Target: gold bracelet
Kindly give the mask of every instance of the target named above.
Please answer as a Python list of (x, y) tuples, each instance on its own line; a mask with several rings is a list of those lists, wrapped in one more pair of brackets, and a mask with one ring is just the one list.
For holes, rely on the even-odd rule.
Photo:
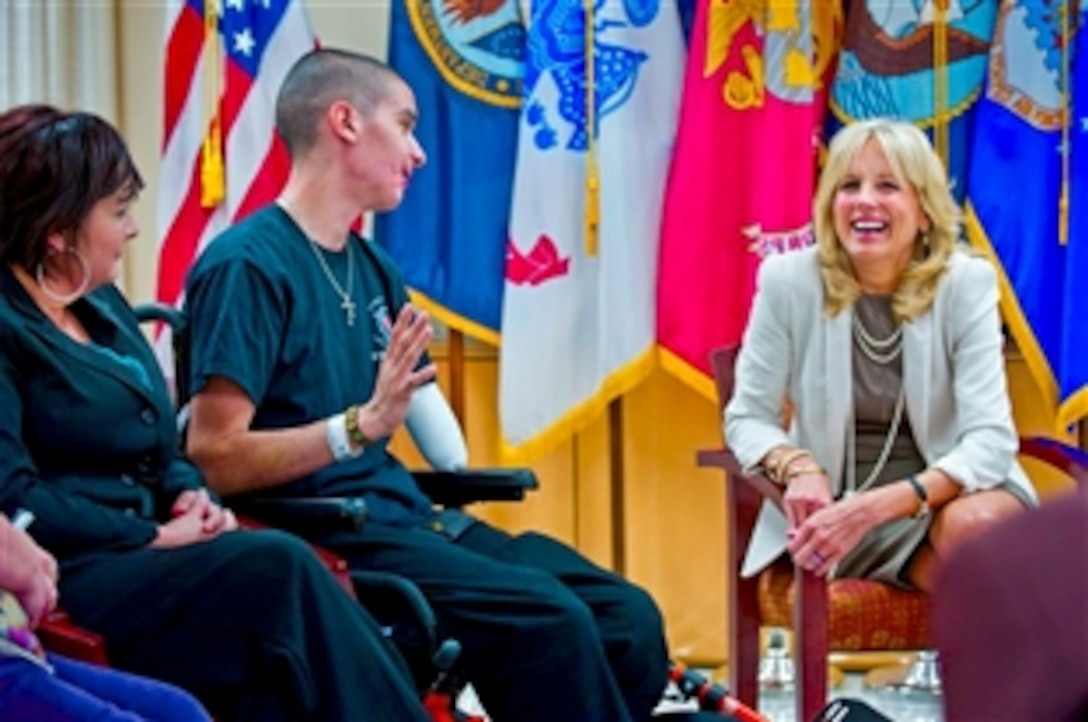
[[(773, 481), (777, 479), (779, 471), (781, 467), (781, 461), (776, 461), (775, 457), (771, 459), (773, 452), (765, 456), (766, 462), (763, 466), (764, 473)], [(777, 459), (782, 459), (790, 455), (794, 450), (782, 451), (777, 454)]]
[(359, 404), (351, 404), (345, 412), (345, 425), (348, 437), (356, 446), (363, 448), (367, 447), (373, 443), (361, 430), (358, 425)]
[(781, 461), (767, 470), (771, 480), (780, 485), (785, 483), (784, 475), (787, 473), (791, 464), (800, 459), (806, 457), (811, 457), (811, 453), (803, 449), (794, 449), (784, 455)]
[(784, 475), (782, 483), (786, 485), (796, 477), (811, 474), (826, 474), (826, 471), (818, 465), (806, 466), (799, 468), (790, 470)]

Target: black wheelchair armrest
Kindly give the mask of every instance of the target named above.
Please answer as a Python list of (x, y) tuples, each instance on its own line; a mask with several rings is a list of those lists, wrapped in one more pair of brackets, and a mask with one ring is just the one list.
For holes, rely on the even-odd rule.
[(423, 636), (422, 645), (427, 650), (433, 649), (437, 642), (437, 621), (431, 606), (417, 586), (407, 578), (391, 573), (372, 570), (362, 570), (356, 569), (351, 571), (350, 576), (357, 596), (362, 602), (381, 623), (390, 624), (392, 619), (401, 616), (414, 620), (420, 628), (412, 631)]
[(187, 326), (184, 312), (174, 306), (156, 301), (137, 304), (133, 306), (133, 311), (140, 323), (155, 321), (165, 323), (176, 332), (184, 330)]
[(236, 513), (252, 517), (262, 523), (291, 530), (313, 530), (318, 531), (353, 530), (357, 531), (363, 527), (368, 515), (367, 505), (363, 497), (313, 497), (307, 498), (285, 497), (264, 497), (258, 498), (231, 499), (229, 505)]
[(422, 491), (437, 505), (448, 507), (461, 507), (471, 503), (485, 501), (519, 501), (525, 498), (526, 492), (537, 489), (539, 485), (534, 472), (526, 468), (475, 468), (453, 471), (416, 470), (413, 474)]
[[(461, 644), (453, 638), (440, 638), (439, 624), (430, 604), (417, 585), (406, 578), (388, 572), (356, 569), (351, 572), (351, 579), (356, 596), (379, 623), (404, 655), (420, 689), (443, 690), (447, 692), (460, 690), (460, 679), (451, 673), (461, 654)], [(427, 660), (427, 664), (419, 666), (421, 659)]]

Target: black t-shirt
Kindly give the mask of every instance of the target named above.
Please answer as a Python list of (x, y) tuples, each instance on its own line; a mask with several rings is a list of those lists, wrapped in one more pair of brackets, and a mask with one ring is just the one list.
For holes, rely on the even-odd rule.
[[(190, 273), (185, 302), (191, 323), (191, 389), (196, 394), (214, 376), (222, 376), (239, 385), (256, 406), (252, 429), (273, 429), (300, 426), (344, 411), (350, 403), (364, 403), (372, 394), (379, 361), (387, 346), (393, 315), (409, 299), (398, 271), (381, 249), (352, 233), (345, 251), (331, 253), (311, 243), (290, 217), (276, 205), (261, 210), (222, 234), (206, 249)], [(367, 500), (371, 521), (409, 527), (429, 517), (432, 506), (403, 465), (387, 452), (388, 438), (370, 445), (360, 457), (338, 462), (268, 493), (332, 496), (363, 495)], [(328, 277), (329, 272), (356, 306), (351, 325), (341, 296)], [(316, 254), (325, 260), (324, 269)]]

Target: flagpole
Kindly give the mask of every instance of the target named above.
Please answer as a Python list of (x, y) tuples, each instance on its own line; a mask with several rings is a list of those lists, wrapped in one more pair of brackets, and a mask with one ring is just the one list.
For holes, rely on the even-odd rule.
[(449, 328), (447, 346), (449, 373), (449, 399), (451, 407), (463, 430), (465, 429), (465, 382), (464, 335), (462, 331)]
[(611, 487), (610, 491), (612, 548), (612, 571), (621, 576), (626, 576), (626, 549), (625, 480), (623, 398), (619, 396), (610, 402), (608, 407), (610, 472)]
[[(599, 245), (600, 221), (600, 174), (596, 133), (598, 121), (596, 106), (594, 0), (584, 0), (584, 52), (586, 73), (585, 82), (586, 133), (585, 227), (585, 250), (588, 257), (598, 256), (601, 250)], [(610, 486), (612, 548), (612, 571), (625, 577), (626, 566), (625, 483), (623, 405), (622, 396), (611, 400), (608, 407), (609, 430)]]

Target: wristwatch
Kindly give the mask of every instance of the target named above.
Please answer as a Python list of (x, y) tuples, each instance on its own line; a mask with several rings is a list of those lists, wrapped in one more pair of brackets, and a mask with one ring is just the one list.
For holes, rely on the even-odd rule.
[(919, 498), (919, 507), (913, 515), (914, 518), (919, 519), (926, 517), (931, 513), (931, 509), (928, 498), (928, 492), (925, 486), (919, 481), (915, 475), (911, 474), (906, 479), (912, 487)]

